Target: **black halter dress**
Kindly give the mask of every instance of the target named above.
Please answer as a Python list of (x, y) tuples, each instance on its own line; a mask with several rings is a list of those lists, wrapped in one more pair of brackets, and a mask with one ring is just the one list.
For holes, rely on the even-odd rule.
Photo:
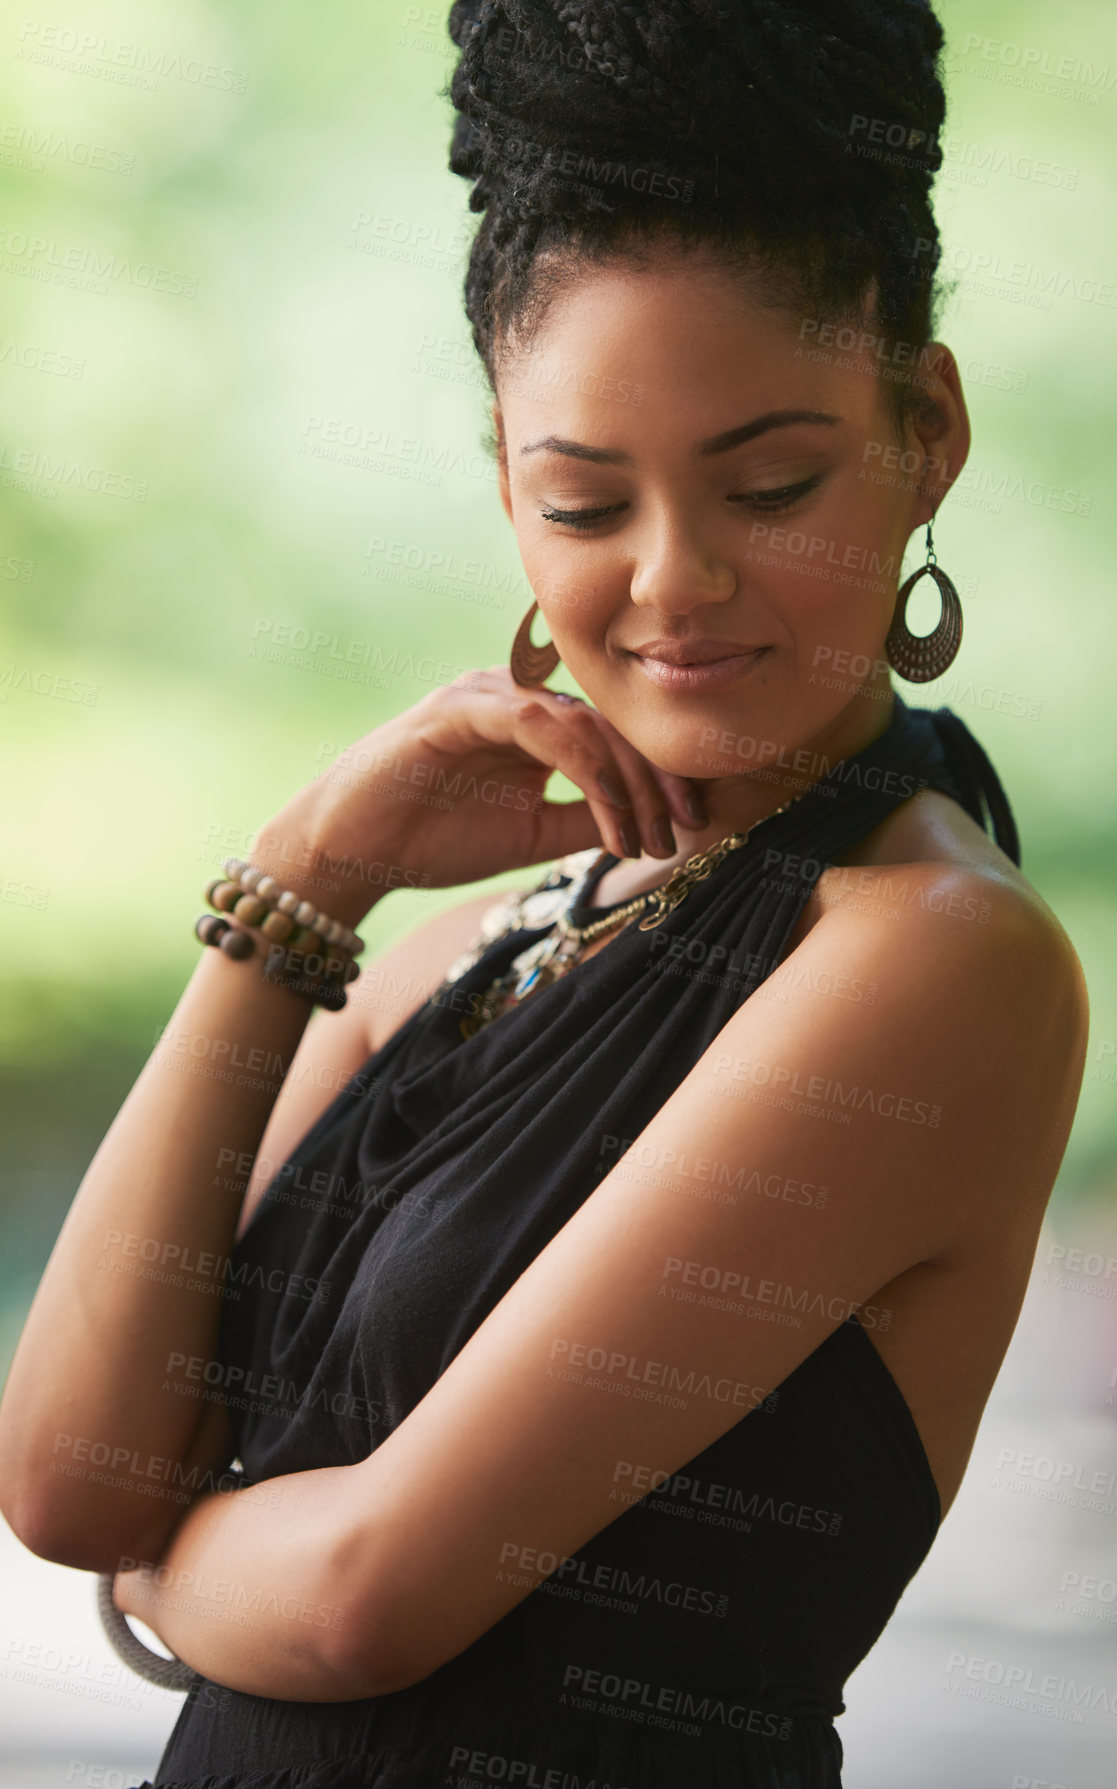
[[(479, 995), (544, 928), (507, 933), (413, 1014), (334, 1099), (275, 1177), (233, 1253), (236, 1294), (225, 1300), (220, 1350), (241, 1391), (226, 1394), (245, 1481), (363, 1460), (422, 1398), (492, 1308), (629, 1147), (739, 1006), (777, 965), (816, 877), (903, 801), (929, 787), (954, 797), (1019, 862), (1016, 830), (1006, 796), (982, 748), (951, 709), (912, 709), (897, 696), (887, 729), (863, 751), (837, 763), (791, 808), (766, 820), (654, 930), (627, 927), (596, 955), (467, 1037), (460, 1023)], [(843, 1323), (764, 1401), (660, 1488), (618, 1500), (616, 1519), (577, 1554), (577, 1568), (546, 1580), (461, 1654), (403, 1692), (346, 1703), (306, 1703), (246, 1695), (199, 1679), (184, 1703), (153, 1780), (162, 1789), (698, 1789), (841, 1789), (843, 1684), (877, 1640), (933, 1541), (942, 1515), (935, 1482), (907, 1401), (855, 1315)], [(313, 1300), (268, 1289), (298, 1274), (320, 1286)]]

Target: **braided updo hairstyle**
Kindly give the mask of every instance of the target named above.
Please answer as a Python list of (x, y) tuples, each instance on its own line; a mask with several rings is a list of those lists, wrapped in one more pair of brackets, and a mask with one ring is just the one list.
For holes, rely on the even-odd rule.
[(541, 0), (454, 0), (448, 29), (461, 54), (446, 91), (457, 112), (450, 153), (450, 169), (471, 181), (470, 209), (484, 214), (471, 246), (464, 292), (473, 338), (495, 392), (500, 355), (512, 339), (527, 344), (552, 298), (577, 271), (619, 253), (638, 266), (666, 240), (712, 251), (720, 264), (748, 275), (761, 301), (795, 310), (805, 319), (868, 326), (893, 349), (890, 408), (900, 429), (918, 383), (903, 369), (932, 338), (940, 246), (929, 191), (943, 157), (938, 140), (946, 109), (939, 68), (943, 31), (927, 0)]

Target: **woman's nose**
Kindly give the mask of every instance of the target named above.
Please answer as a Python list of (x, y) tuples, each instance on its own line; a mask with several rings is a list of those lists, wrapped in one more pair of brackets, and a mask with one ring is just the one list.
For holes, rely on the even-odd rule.
[(737, 571), (716, 543), (696, 527), (688, 527), (676, 520), (649, 525), (630, 578), (630, 596), (635, 603), (666, 613), (685, 613), (702, 605), (731, 598), (737, 590)]

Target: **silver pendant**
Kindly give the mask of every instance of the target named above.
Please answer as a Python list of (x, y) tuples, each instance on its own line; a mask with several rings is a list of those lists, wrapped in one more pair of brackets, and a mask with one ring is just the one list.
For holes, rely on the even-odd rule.
[[(482, 915), (476, 940), (455, 958), (446, 970), (441, 986), (448, 987), (461, 978), (499, 938), (517, 929), (536, 929), (553, 924), (565, 909), (580, 878), (598, 858), (604, 847), (590, 847), (582, 851), (568, 854), (557, 861), (538, 887), (525, 893), (514, 890), (505, 891)], [(558, 886), (559, 877), (571, 878), (569, 886)]]
[(569, 888), (556, 888), (534, 891), (524, 896), (519, 906), (519, 924), (526, 929), (533, 929), (552, 924), (562, 910), (569, 896)]
[(516, 976), (513, 998), (520, 999), (530, 992), (549, 984), (576, 961), (576, 942), (557, 928), (518, 954), (513, 960), (509, 974)]

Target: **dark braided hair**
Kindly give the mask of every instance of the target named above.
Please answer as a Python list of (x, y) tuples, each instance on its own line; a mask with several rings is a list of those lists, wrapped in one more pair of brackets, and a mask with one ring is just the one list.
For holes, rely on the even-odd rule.
[(457, 109), (449, 167), (471, 181), (470, 209), (485, 213), (472, 244), (463, 293), (474, 341), (494, 389), (500, 354), (513, 337), (527, 342), (551, 299), (580, 268), (620, 254), (639, 265), (666, 240), (712, 251), (720, 263), (749, 274), (762, 301), (799, 310), (804, 318), (875, 330), (877, 359), (889, 364), (891, 409), (900, 428), (920, 381), (908, 372), (932, 336), (940, 247), (930, 200), (946, 106), (939, 71), (943, 31), (927, 0), (476, 0), (454, 0), (448, 27), (460, 57), (445, 94)]

